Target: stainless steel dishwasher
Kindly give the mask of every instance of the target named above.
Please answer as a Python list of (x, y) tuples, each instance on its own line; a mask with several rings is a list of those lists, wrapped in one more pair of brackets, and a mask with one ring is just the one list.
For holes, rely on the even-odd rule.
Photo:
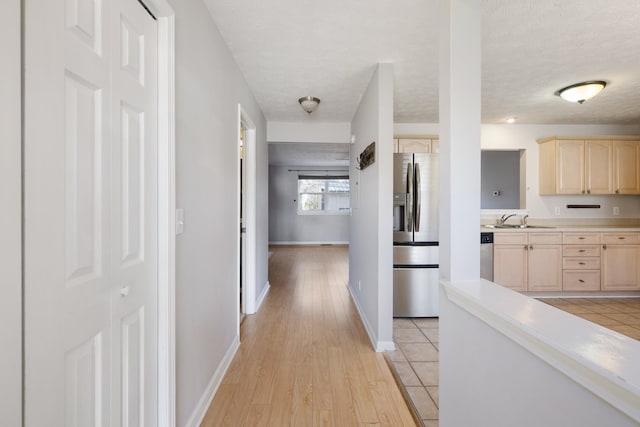
[(481, 232), (480, 239), (480, 277), (489, 281), (493, 281), (493, 244), (494, 232)]

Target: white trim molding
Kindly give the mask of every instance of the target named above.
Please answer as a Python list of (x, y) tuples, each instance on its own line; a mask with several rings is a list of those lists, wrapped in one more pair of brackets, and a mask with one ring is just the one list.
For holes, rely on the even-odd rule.
[[(256, 257), (257, 219), (256, 190), (257, 186), (256, 169), (257, 148), (256, 127), (253, 120), (240, 104), (238, 104), (237, 128), (238, 132), (238, 147), (240, 147), (240, 129), (244, 127), (243, 164), (245, 171), (245, 188), (246, 194), (245, 199), (246, 205), (244, 211), (244, 225), (246, 230), (244, 239), (246, 259), (244, 274), (246, 278), (242, 292), (243, 297), (242, 306), (245, 314), (254, 314), (257, 310), (256, 287)], [(238, 218), (240, 215), (240, 158), (238, 158), (238, 179), (237, 206)], [(237, 241), (241, 242), (240, 227), (237, 227)], [(238, 250), (238, 259), (237, 264), (240, 269), (240, 253)], [(238, 279), (238, 295), (240, 295), (240, 283)]]
[(358, 312), (359, 316), (368, 335), (371, 343), (376, 352), (394, 351), (396, 349), (393, 341), (379, 341), (378, 338), (364, 313), (364, 312), (359, 303), (353, 292), (351, 285), (349, 284), (347, 287), (352, 300)]
[(175, 331), (175, 201), (175, 28), (175, 13), (167, 0), (143, 0), (144, 4), (156, 17), (158, 29), (158, 210), (158, 391), (157, 419), (159, 427), (176, 427), (176, 354)]
[(259, 310), (271, 287), (269, 281), (267, 281), (263, 288), (263, 290), (257, 300), (256, 307), (256, 313), (258, 309)]
[(194, 411), (185, 426), (188, 427), (196, 427), (200, 426), (213, 399), (217, 391), (220, 386), (225, 375), (240, 345), (239, 337), (236, 336), (230, 347), (210, 380), (209, 383), (197, 404)]

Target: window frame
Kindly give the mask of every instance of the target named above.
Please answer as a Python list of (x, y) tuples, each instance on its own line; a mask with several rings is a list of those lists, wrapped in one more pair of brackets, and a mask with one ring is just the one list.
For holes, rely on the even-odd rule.
[[(323, 216), (328, 215), (337, 216), (348, 215), (351, 213), (350, 202), (350, 181), (348, 173), (337, 173), (332, 175), (298, 175), (297, 182), (297, 214), (302, 215)], [(320, 195), (326, 201), (327, 197), (333, 195), (346, 195), (349, 205), (347, 208), (335, 210), (302, 210), (302, 199), (304, 194), (313, 195)], [(325, 181), (324, 187), (329, 189), (329, 181), (347, 181), (349, 188), (347, 192), (330, 192), (326, 191), (322, 192), (300, 192), (300, 181), (305, 180)]]

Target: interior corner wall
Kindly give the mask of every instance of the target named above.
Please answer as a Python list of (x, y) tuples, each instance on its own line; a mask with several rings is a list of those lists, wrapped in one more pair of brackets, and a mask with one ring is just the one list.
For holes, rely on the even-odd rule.
[(2, 141), (0, 145), (0, 198), (2, 205), (0, 212), (0, 222), (3, 226), (0, 230), (0, 348), (0, 416), (2, 426), (18, 427), (22, 425), (22, 322), (21, 223), (21, 82), (21, 0), (4, 0), (0, 17), (0, 92), (0, 129), (2, 129)]
[[(298, 172), (294, 169), (306, 169), (302, 166), (269, 166), (269, 242), (273, 244), (310, 244), (333, 243), (347, 244), (349, 240), (349, 215), (298, 215)], [(323, 167), (324, 169), (346, 172), (346, 167)]]
[[(376, 350), (383, 350), (392, 344), (392, 190), (393, 118), (393, 72), (391, 64), (378, 64), (377, 68), (354, 116), (351, 126), (355, 139), (351, 152), (350, 172), (352, 213), (349, 226), (350, 239), (349, 256), (349, 286), (354, 299), (360, 310), (363, 322)], [(376, 142), (375, 163), (362, 170), (355, 169), (356, 157), (372, 142)]]
[[(239, 211), (237, 204), (239, 187), (238, 104), (242, 106), (256, 126), (257, 212), (267, 212), (267, 177), (266, 121), (202, 0), (170, 0), (175, 13), (176, 141), (176, 207), (184, 209), (184, 232), (176, 237), (176, 338), (177, 426), (183, 426), (199, 412), (212, 390), (212, 383), (238, 336), (238, 268), (237, 264)], [(258, 296), (267, 280), (267, 215), (258, 215), (256, 270)]]

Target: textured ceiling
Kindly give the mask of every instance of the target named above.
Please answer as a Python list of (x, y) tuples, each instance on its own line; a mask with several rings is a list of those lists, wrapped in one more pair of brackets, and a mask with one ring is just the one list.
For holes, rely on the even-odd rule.
[[(438, 122), (438, 0), (205, 0), (215, 21), (268, 120), (277, 121), (351, 121), (377, 63), (390, 62), (395, 66), (394, 109), (395, 122)], [(482, 81), (482, 123), (503, 123), (507, 117), (516, 116), (519, 123), (554, 124), (640, 124), (640, 0), (483, 0)], [(610, 84), (601, 95), (581, 105), (568, 103), (553, 94), (560, 88), (582, 80), (604, 79)], [(319, 97), (322, 101), (317, 111), (309, 116), (297, 105), (297, 98), (308, 95)]]

